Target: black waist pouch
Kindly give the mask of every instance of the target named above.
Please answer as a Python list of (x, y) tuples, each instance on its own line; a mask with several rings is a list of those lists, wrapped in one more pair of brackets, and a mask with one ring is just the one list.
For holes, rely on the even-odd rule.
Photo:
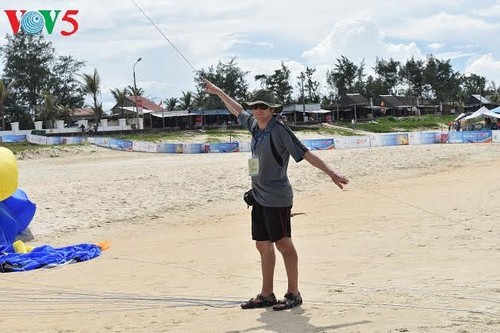
[(252, 206), (255, 202), (255, 200), (253, 194), (253, 190), (251, 189), (244, 193), (243, 198), (245, 202), (248, 206)]

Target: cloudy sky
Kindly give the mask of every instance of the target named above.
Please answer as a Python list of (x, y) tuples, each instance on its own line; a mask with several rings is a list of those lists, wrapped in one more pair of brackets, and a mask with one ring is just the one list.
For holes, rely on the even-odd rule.
[[(108, 90), (115, 88), (122, 88), (133, 84), (133, 66), (138, 58), (143, 58), (135, 67), (138, 87), (143, 88), (147, 96), (156, 102), (181, 95), (183, 91), (195, 91), (193, 69), (206, 69), (220, 60), (225, 62), (234, 57), (242, 70), (249, 72), (247, 79), (252, 89), (259, 85), (252, 78), (258, 74), (272, 74), (283, 61), (292, 72), (293, 80), (307, 66), (317, 68), (317, 79), (326, 92), (325, 74), (342, 54), (359, 65), (364, 58), (368, 74), (377, 57), (404, 61), (409, 58), (423, 59), (430, 54), (444, 60), (450, 60), (455, 70), (465, 73), (473, 72), (483, 76), (500, 85), (500, 0), (408, 0), (404, 1), (386, 0), (309, 0), (305, 1), (293, 0), (93, 0), (2, 0), (0, 6), (0, 45), (5, 43), (5, 34), (13, 31), (4, 10), (62, 10), (51, 35), (43, 29), (46, 39), (52, 41), (59, 55), (70, 55), (87, 62), (83, 72), (91, 73), (96, 67), (102, 78), (102, 100), (106, 111), (115, 104)], [(70, 36), (65, 37), (60, 34), (61, 30), (72, 30), (71, 24), (61, 20), (66, 10), (79, 10), (78, 14), (72, 17), (78, 22), (78, 30)], [(168, 40), (183, 54), (187, 62), (177, 53)], [(158, 26), (163, 36), (138, 7)]]

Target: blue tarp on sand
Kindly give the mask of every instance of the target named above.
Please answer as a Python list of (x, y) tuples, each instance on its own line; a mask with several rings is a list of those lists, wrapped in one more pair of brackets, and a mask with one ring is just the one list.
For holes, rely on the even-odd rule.
[(17, 189), (13, 195), (0, 202), (0, 272), (11, 272), (26, 271), (44, 267), (51, 267), (56, 265), (60, 265), (76, 261), (79, 262), (95, 258), (101, 254), (101, 247), (95, 244), (80, 244), (57, 248), (47, 245), (36, 247), (31, 251), (27, 253), (16, 253), (14, 243), (17, 236), (28, 227), (34, 216), (36, 211), (36, 205), (30, 201), (24, 191)]
[(7, 272), (26, 271), (44, 267), (45, 266), (61, 265), (75, 261), (79, 262), (89, 260), (99, 256), (101, 253), (101, 248), (95, 244), (80, 244), (57, 248), (47, 245), (40, 246), (35, 248), (30, 253), (16, 253), (13, 246), (14, 245), (0, 246), (0, 272)]

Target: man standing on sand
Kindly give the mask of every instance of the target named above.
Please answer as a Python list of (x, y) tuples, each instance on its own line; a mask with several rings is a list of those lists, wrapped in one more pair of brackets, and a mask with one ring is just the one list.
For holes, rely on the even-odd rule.
[[(291, 238), (291, 210), (293, 202), (293, 193), (287, 174), (287, 169), (290, 155), (297, 162), (305, 159), (312, 165), (326, 173), (337, 186), (342, 189), (349, 181), (325, 164), (321, 159), (306, 148), (289, 128), (277, 119), (282, 106), (277, 102), (273, 93), (268, 90), (259, 90), (254, 93), (251, 100), (241, 105), (209, 81), (205, 80), (205, 92), (216, 95), (220, 98), (232, 114), (238, 117), (239, 122), (247, 128), (252, 134), (252, 156), (249, 160), (249, 174), (252, 179), (252, 188), (255, 202), (252, 208), (252, 237), (261, 256), (262, 284), (261, 292), (255, 297), (240, 305), (244, 309), (259, 308), (272, 306), (274, 310), (286, 310), (302, 304), (302, 298), (298, 286), (298, 256)], [(288, 288), (283, 300), (277, 301), (274, 292), (275, 247), (281, 254), (284, 261), (288, 283)], [(243, 107), (250, 108), (252, 112), (245, 111)]]

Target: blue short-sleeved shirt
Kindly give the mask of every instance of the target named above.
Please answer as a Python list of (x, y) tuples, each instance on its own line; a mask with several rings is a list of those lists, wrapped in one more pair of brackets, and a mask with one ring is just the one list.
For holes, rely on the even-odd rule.
[(292, 156), (296, 162), (300, 162), (305, 154), (308, 150), (288, 127), (274, 117), (272, 118), (265, 130), (260, 130), (253, 115), (246, 111), (242, 111), (238, 117), (239, 122), (249, 130), (252, 134), (252, 154), (258, 158), (259, 162), (259, 174), (252, 177), (252, 186), (255, 199), (260, 205), (267, 207), (287, 207), (292, 206), (293, 200), (293, 191), (287, 175), (289, 157)]

